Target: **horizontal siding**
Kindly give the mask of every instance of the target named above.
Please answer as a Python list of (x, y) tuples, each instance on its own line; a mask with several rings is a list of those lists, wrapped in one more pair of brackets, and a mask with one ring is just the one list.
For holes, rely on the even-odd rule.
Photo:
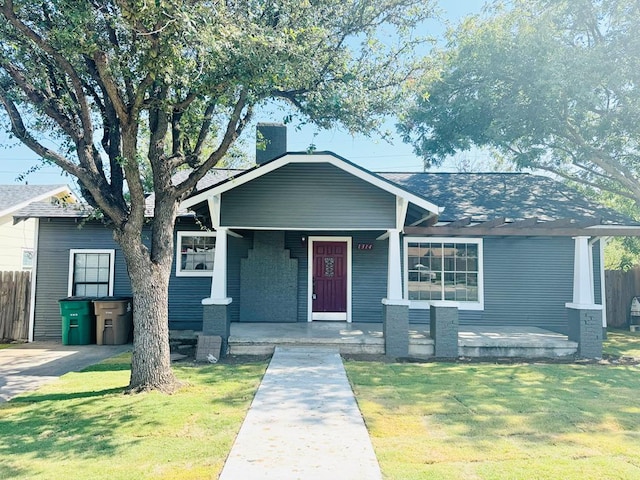
[(346, 229), (361, 228), (382, 229), (393, 228), (395, 224), (395, 196), (331, 165), (318, 163), (319, 164), (290, 164), (223, 193), (221, 205), (221, 225), (226, 226), (243, 227), (306, 229)]
[[(353, 322), (382, 322), (382, 305), (381, 300), (386, 297), (387, 286), (388, 240), (376, 240), (383, 232), (353, 232), (353, 282), (352, 286), (353, 292), (352, 298)], [(374, 245), (372, 250), (358, 250), (358, 243)]]
[[(527, 326), (538, 327), (566, 333), (568, 318), (565, 303), (572, 301), (574, 241), (570, 238), (488, 238), (484, 239), (484, 311), (459, 310), (459, 321), (461, 326)], [(429, 310), (411, 309), (409, 317), (411, 323), (428, 323), (430, 318)]]
[(476, 320), (475, 325), (507, 325), (534, 326), (563, 332), (567, 330), (568, 315), (565, 304), (572, 301), (574, 241), (570, 238), (489, 238), (484, 240), (484, 263), (485, 309), (481, 319)]
[(602, 305), (601, 279), (600, 272), (601, 267), (600, 250), (600, 240), (599, 240), (593, 244), (593, 271), (594, 293), (594, 300), (595, 304)]
[[(72, 219), (42, 219), (40, 223), (34, 335), (36, 340), (61, 340), (61, 322), (58, 304), (58, 300), (67, 296), (69, 249), (115, 249), (115, 270), (114, 295), (131, 295), (131, 289), (124, 257), (120, 248), (113, 240), (111, 231), (98, 222), (86, 222), (81, 227)], [(169, 328), (175, 330), (202, 330), (202, 299), (210, 296), (211, 282), (210, 277), (175, 277), (175, 263), (173, 264), (169, 284)], [(252, 238), (228, 238), (228, 293), (234, 300), (230, 307), (232, 318), (237, 319), (239, 315), (240, 273), (240, 260), (246, 253)], [(201, 228), (190, 219), (179, 219), (176, 231), (197, 231)]]
[(74, 219), (41, 219), (38, 237), (38, 248), (34, 334), (35, 340), (59, 341), (61, 337), (61, 321), (58, 300), (67, 297), (70, 249), (115, 249), (114, 295), (130, 295), (131, 289), (123, 254), (113, 240), (111, 231), (96, 222), (77, 223)]

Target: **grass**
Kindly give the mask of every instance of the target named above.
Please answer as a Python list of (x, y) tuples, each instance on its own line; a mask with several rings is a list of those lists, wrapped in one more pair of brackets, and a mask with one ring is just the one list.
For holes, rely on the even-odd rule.
[(151, 479), (176, 480), (217, 478), (221, 470), (267, 365), (264, 361), (237, 365), (223, 364), (200, 366), (173, 366), (177, 376), (189, 384), (174, 395), (169, 396), (153, 392), (136, 395), (122, 394), (129, 380), (130, 356), (124, 354), (78, 373), (67, 374), (58, 381), (35, 392), (18, 397), (0, 407), (0, 478), (66, 480), (71, 478), (94, 479)]
[[(511, 364), (433, 362), (420, 364), (347, 361), (345, 366), (367, 424), (385, 479), (496, 479), (640, 479), (640, 368), (632, 362), (600, 364), (517, 363)], [(605, 346), (605, 353), (618, 356), (640, 356), (640, 336), (621, 332), (611, 332)]]

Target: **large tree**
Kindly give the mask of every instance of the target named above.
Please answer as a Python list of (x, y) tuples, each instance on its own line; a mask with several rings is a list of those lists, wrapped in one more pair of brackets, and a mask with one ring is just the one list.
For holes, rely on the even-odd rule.
[[(0, 97), (12, 134), (39, 155), (76, 177), (86, 200), (103, 215), (126, 259), (134, 300), (134, 343), (130, 389), (174, 389), (176, 384), (169, 362), (167, 289), (173, 256), (173, 229), (179, 202), (193, 191), (198, 180), (221, 160), (249, 122), (255, 109), (270, 99), (282, 100), (292, 107), (301, 119), (325, 127), (338, 123), (353, 132), (371, 133), (399, 101), (405, 81), (418, 70), (411, 53), (421, 40), (412, 36), (413, 27), (430, 15), (428, 2), (421, 0), (213, 0), (0, 0)], [(141, 178), (141, 161), (145, 155), (151, 168), (155, 198), (155, 216), (145, 220), (145, 192)], [(176, 169), (190, 167), (188, 178), (176, 186), (170, 181)], [(143, 230), (150, 223), (151, 239), (146, 245)]]
[(458, 28), (450, 32), (446, 46), (430, 55), (435, 67), (417, 86), (416, 100), (404, 115), (400, 127), (406, 141), (413, 143), (427, 166), (436, 165), (449, 155), (476, 146), (493, 148), (520, 167), (545, 170), (592, 188), (597, 192), (613, 192), (640, 205), (640, 3), (636, 0), (514, 0), (507, 2), (509, 9), (497, 4), (484, 15), (466, 19)]

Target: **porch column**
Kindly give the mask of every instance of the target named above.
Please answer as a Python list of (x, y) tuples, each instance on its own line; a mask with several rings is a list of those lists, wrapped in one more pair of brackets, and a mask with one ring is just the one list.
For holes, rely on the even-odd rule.
[(229, 305), (233, 300), (227, 297), (227, 244), (228, 228), (216, 228), (216, 243), (214, 255), (214, 264), (211, 288), (211, 296), (202, 300), (203, 310), (203, 330), (201, 335), (198, 340), (198, 355), (205, 356), (210, 353), (217, 357), (217, 352), (200, 352), (201, 346), (211, 344), (211, 337), (217, 336), (222, 338), (220, 355), (226, 355), (228, 348), (228, 340), (230, 333), (230, 312)]
[(591, 250), (588, 243), (589, 237), (585, 236), (574, 237), (575, 244), (574, 259), (573, 302), (567, 304), (569, 321), (568, 330), (569, 340), (578, 342), (578, 356), (584, 358), (602, 358), (602, 305), (596, 305), (594, 300), (592, 258), (590, 254)]
[(387, 298), (383, 299), (383, 331), (385, 342), (385, 352), (388, 357), (405, 357), (409, 355), (409, 326), (408, 322), (409, 302), (403, 299), (402, 290), (402, 268), (400, 242), (400, 229), (390, 229), (389, 236)]

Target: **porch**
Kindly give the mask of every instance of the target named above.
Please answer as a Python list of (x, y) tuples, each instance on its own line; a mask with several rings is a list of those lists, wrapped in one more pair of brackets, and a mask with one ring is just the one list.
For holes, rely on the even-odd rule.
[[(295, 323), (231, 323), (229, 342), (230, 355), (261, 355), (273, 353), (275, 346), (290, 346), (295, 345), (339, 348), (340, 352), (346, 354), (364, 354), (379, 355), (385, 353), (385, 344), (382, 323), (306, 322)], [(566, 335), (534, 327), (477, 327), (461, 326), (458, 338), (458, 355), (465, 357), (507, 357), (538, 358), (561, 357), (576, 354), (578, 346), (577, 342), (569, 341)], [(409, 328), (409, 357), (427, 358), (434, 356), (434, 342), (429, 333), (429, 325), (411, 324)]]

